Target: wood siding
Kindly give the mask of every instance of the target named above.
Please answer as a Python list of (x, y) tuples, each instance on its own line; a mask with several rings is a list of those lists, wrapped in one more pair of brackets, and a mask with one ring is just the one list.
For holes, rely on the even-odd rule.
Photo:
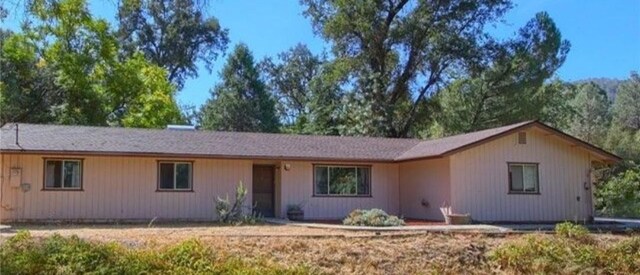
[[(237, 182), (242, 181), (248, 190), (247, 207), (250, 207), (252, 188), (252, 164), (276, 164), (276, 192), (275, 196), (277, 216), (286, 218), (286, 205), (293, 203), (305, 202), (305, 214), (307, 218), (318, 219), (335, 219), (342, 218), (352, 210), (358, 208), (380, 208), (394, 214), (399, 214), (398, 164), (372, 164), (372, 196), (363, 198), (350, 197), (336, 198), (328, 198), (312, 197), (312, 162), (293, 162), (205, 159), (171, 159), (193, 161), (193, 192), (157, 192), (157, 161), (166, 159), (143, 157), (106, 157), (3, 154), (1, 157), (3, 180), (0, 190), (2, 197), (0, 212), (0, 220), (7, 221), (61, 220), (74, 221), (149, 220), (154, 218), (176, 220), (215, 220), (214, 200), (217, 196), (224, 197), (228, 194), (232, 200)], [(44, 158), (83, 158), (83, 170), (82, 191), (43, 191)], [(6, 179), (12, 166), (22, 168), (22, 182), (30, 184), (30, 190), (24, 193), (19, 186), (11, 187)], [(280, 166), (286, 163), (290, 165), (290, 171), (284, 171)]]
[[(588, 152), (545, 132), (531, 128), (527, 133), (527, 144), (518, 144), (516, 133), (451, 156), (451, 194), (453, 210), (460, 213), (471, 213), (473, 219), (483, 221), (538, 221), (583, 220), (588, 219), (592, 212), (591, 189), (585, 190), (585, 183), (590, 187), (590, 156)], [(509, 194), (507, 162), (538, 162), (540, 194)]]
[[(290, 166), (289, 172), (281, 168), (280, 174), (280, 216), (285, 218), (287, 205), (292, 204), (304, 203), (305, 219), (342, 219), (350, 212), (355, 209), (362, 209), (379, 208), (384, 210), (391, 214), (399, 214), (398, 164), (373, 164), (371, 167), (371, 197), (313, 197), (313, 162), (283, 162), (282, 165), (289, 164)], [(348, 164), (346, 163), (329, 163), (332, 164)], [(363, 163), (357, 163), (356, 165), (363, 165)]]
[[(2, 168), (3, 182), (1, 186), (2, 198), (2, 206), (0, 210), (0, 220), (18, 221), (39, 220), (74, 220), (95, 221), (118, 220), (150, 220), (154, 218), (178, 220), (209, 220), (216, 219), (214, 208), (214, 200), (217, 196), (224, 197), (228, 194), (232, 199), (237, 185), (241, 180), (250, 191), (246, 202), (251, 202), (252, 161), (246, 160), (225, 160), (203, 159), (193, 160), (193, 192), (157, 192), (157, 158), (107, 157), (83, 157), (83, 178), (82, 183), (83, 191), (43, 191), (43, 158), (73, 158), (73, 156), (55, 156), (3, 154)], [(12, 187), (5, 183), (11, 167), (22, 167), (22, 182), (30, 184), (30, 190), (24, 193), (20, 187)]]
[[(400, 204), (401, 208), (401, 212), (404, 217), (411, 218), (433, 220), (444, 220), (439, 208), (444, 203), (450, 203), (450, 178), (449, 174), (450, 168), (449, 158), (442, 158), (438, 159), (416, 161), (401, 163), (399, 167)], [(427, 206), (423, 205), (423, 201), (427, 203)]]

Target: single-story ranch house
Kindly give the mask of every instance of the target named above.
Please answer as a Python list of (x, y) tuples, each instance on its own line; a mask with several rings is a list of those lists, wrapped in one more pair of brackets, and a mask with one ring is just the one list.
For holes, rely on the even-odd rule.
[(160, 219), (179, 220), (215, 220), (215, 197), (233, 196), (237, 185), (241, 180), (248, 189), (247, 203), (253, 204), (263, 216), (285, 218), (287, 205), (303, 203), (306, 219), (341, 219), (354, 209), (378, 208), (406, 218), (443, 220), (439, 207), (445, 203), (458, 213), (470, 213), (475, 221), (501, 221), (530, 222), (591, 219), (593, 215), (591, 173), (593, 165), (617, 162), (619, 157), (537, 121), (529, 121), (512, 125), (433, 140), (322, 136), (167, 129), (162, 130), (25, 124), (6, 124), (1, 128), (0, 163), (2, 174), (0, 185), (0, 222), (44, 221), (124, 221)]

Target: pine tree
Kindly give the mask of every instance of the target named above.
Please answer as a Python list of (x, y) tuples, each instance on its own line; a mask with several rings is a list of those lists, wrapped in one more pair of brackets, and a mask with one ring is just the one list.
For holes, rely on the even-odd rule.
[(231, 131), (256, 132), (278, 132), (280, 124), (275, 107), (275, 100), (266, 92), (266, 86), (261, 79), (252, 54), (246, 45), (240, 44), (235, 47), (233, 52), (229, 57), (221, 73), (222, 83), (218, 84), (212, 91), (212, 98), (205, 103), (202, 110), (202, 127), (205, 129)]
[(589, 82), (579, 85), (576, 96), (572, 101), (572, 105), (576, 113), (575, 119), (570, 127), (570, 133), (590, 143), (602, 146), (606, 135), (610, 120), (609, 109), (610, 103), (605, 91), (603, 90), (594, 83)]

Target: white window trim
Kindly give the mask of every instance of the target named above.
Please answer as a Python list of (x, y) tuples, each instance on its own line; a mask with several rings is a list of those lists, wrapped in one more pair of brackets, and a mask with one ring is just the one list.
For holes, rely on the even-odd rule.
[[(537, 163), (515, 162), (509, 162), (508, 165), (508, 190), (509, 194), (540, 194), (539, 164)], [(512, 166), (522, 166), (523, 176), (522, 181), (523, 187), (523, 191), (512, 190), (511, 174), (510, 170)], [(535, 190), (529, 191), (525, 190), (524, 175), (524, 167), (534, 167), (536, 171), (536, 175)]]
[[(83, 161), (78, 159), (57, 159), (51, 158), (53, 159), (45, 159), (44, 172), (44, 190), (82, 190), (83, 186)], [(61, 187), (53, 187), (47, 186), (47, 166), (50, 161), (58, 161), (62, 162), (61, 169)], [(78, 175), (80, 183), (78, 187), (65, 187), (64, 179), (65, 173), (65, 162), (74, 162), (78, 164), (79, 170), (79, 175)]]
[[(185, 161), (159, 161), (157, 166), (158, 168), (158, 183), (157, 189), (161, 191), (193, 191), (193, 163)], [(161, 174), (161, 168), (160, 168), (162, 164), (173, 164), (173, 188), (162, 188), (161, 181), (160, 172)], [(185, 164), (189, 166), (189, 171), (188, 188), (177, 188), (177, 166), (180, 164)]]
[[(317, 164), (313, 164), (313, 196), (318, 197), (371, 197), (372, 175), (372, 166), (354, 165), (333, 165)], [(356, 194), (330, 194), (330, 172), (331, 168), (352, 168), (356, 169), (355, 173), (356, 187)], [(318, 194), (316, 191), (316, 167), (327, 167), (327, 194)], [(358, 175), (357, 168), (364, 168), (368, 170), (369, 175), (368, 190), (368, 194), (358, 194)]]

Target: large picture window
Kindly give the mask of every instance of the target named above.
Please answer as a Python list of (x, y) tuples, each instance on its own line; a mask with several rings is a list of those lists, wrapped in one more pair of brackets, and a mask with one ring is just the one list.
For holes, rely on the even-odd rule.
[(158, 163), (159, 178), (158, 189), (164, 191), (187, 191), (192, 190), (192, 162), (176, 162), (162, 161)]
[(509, 163), (509, 193), (539, 193), (538, 165), (534, 163)]
[(314, 165), (314, 196), (371, 196), (371, 181), (370, 177), (371, 172), (371, 168), (367, 166), (350, 166)]
[(82, 160), (60, 159), (45, 159), (44, 178), (45, 178), (44, 189), (47, 190), (82, 190)]

